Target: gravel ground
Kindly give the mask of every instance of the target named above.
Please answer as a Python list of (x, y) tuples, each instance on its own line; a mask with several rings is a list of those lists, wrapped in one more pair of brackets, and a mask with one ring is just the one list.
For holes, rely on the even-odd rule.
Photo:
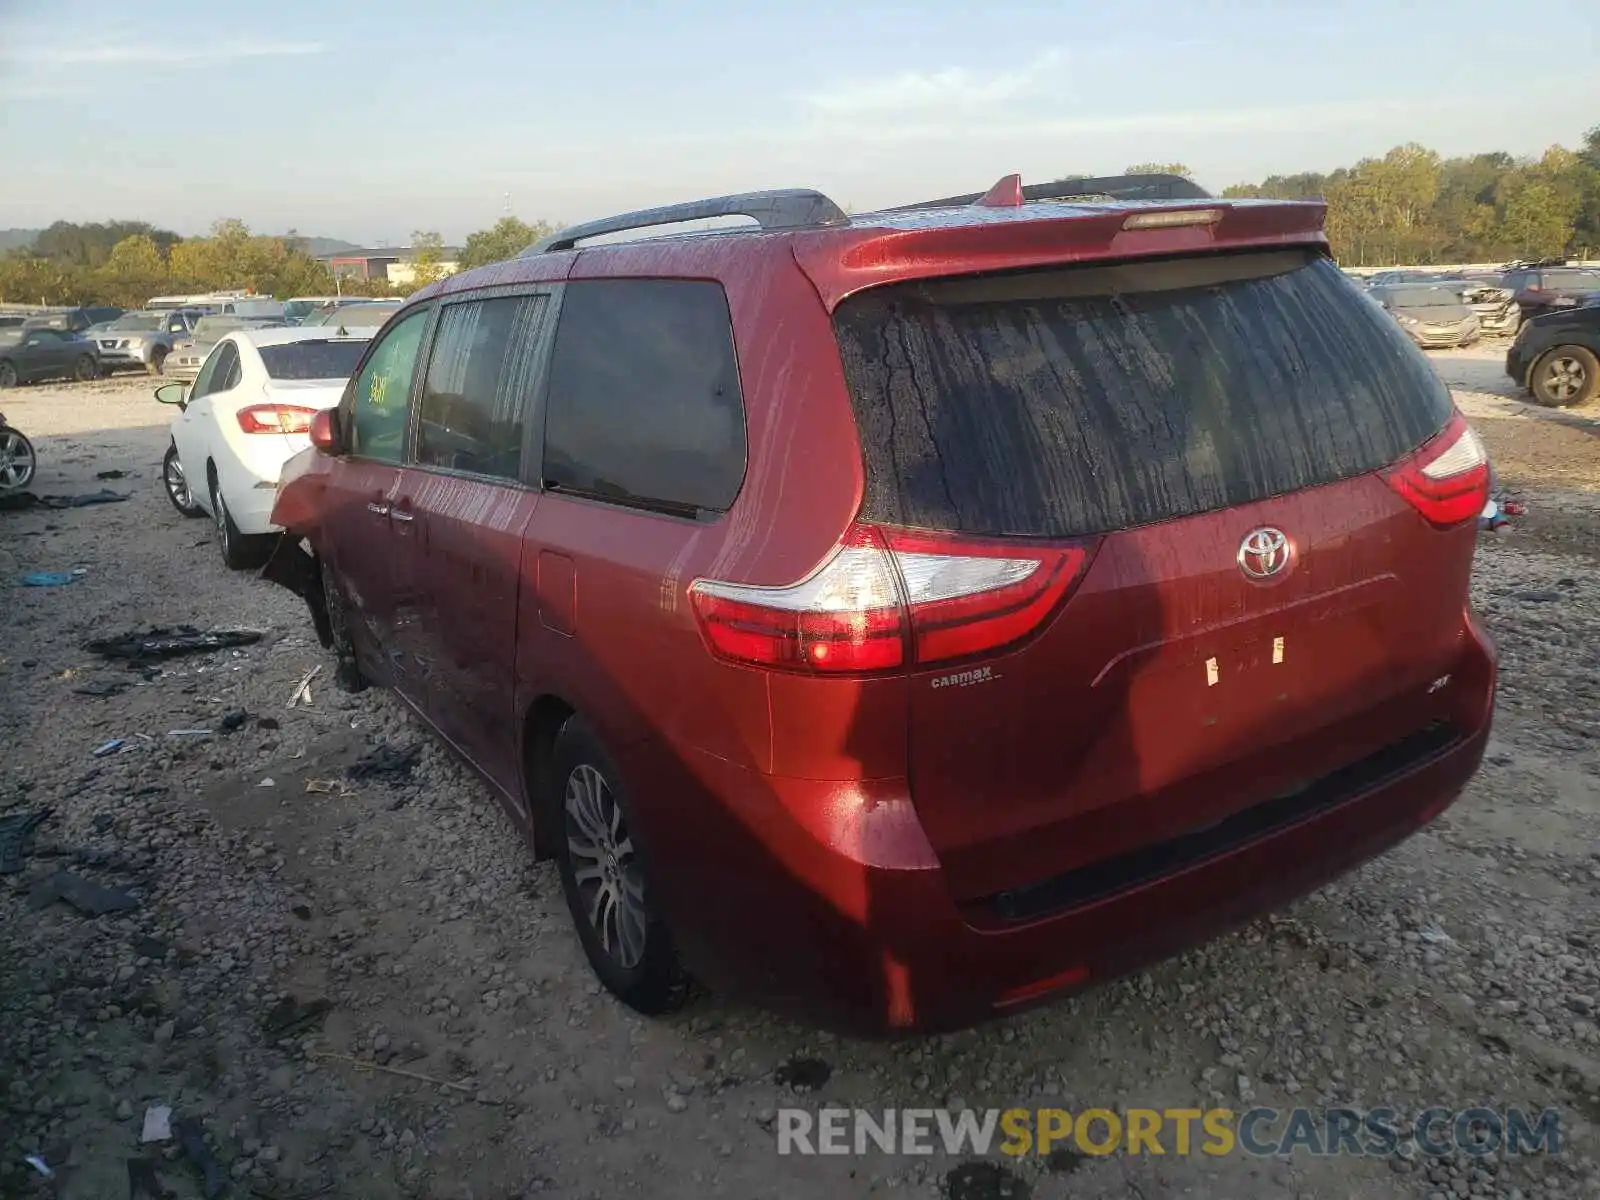
[[(1600, 794), (1596, 702), (1600, 697), (1600, 425), (1581, 414), (1544, 414), (1516, 400), (1492, 347), (1434, 357), (1493, 450), (1504, 484), (1530, 511), (1481, 545), (1474, 596), (1503, 655), (1503, 692), (1488, 761), (1460, 804), (1393, 852), (1288, 910), (1146, 973), (1025, 1016), (956, 1036), (883, 1044), (833, 1039), (711, 996), (669, 1021), (642, 1021), (598, 991), (571, 931), (553, 869), (531, 864), (488, 793), (382, 693), (348, 698), (313, 680), (310, 706), (284, 707), (297, 681), (325, 659), (295, 598), (221, 565), (205, 522), (180, 519), (158, 490), (167, 415), (141, 380), (6, 392), (3, 410), (39, 444), (41, 493), (123, 490), (125, 504), (1, 515), (0, 814), (51, 808), (24, 871), (0, 880), (0, 1196), (123, 1197), (148, 1105), (196, 1121), (235, 1197), (783, 1196), (1126, 1197), (1579, 1197), (1600, 1195)], [(1149, 1156), (1004, 1160), (1002, 1176), (942, 1157), (777, 1158), (772, 1111), (782, 1105), (1248, 1107), (1252, 1104), (1561, 1109), (1561, 1153), (1518, 1158)], [(90, 637), (180, 622), (264, 629), (258, 646), (174, 662), (147, 677), (98, 661), (80, 647)], [(34, 887), (62, 869), (131, 894), (136, 909), (89, 919), (64, 903), (30, 904)], [(422, 748), (412, 777), (307, 791), (380, 743)], [(173, 1196), (202, 1194), (171, 1142), (146, 1148)], [(67, 588), (12, 588), (21, 571), (88, 569)], [(235, 710), (250, 714), (236, 731), (173, 737), (169, 730), (217, 728)], [(57, 1173), (47, 1182), (21, 1160), (39, 1154)], [(92, 751), (118, 737), (123, 750), (97, 759)]]

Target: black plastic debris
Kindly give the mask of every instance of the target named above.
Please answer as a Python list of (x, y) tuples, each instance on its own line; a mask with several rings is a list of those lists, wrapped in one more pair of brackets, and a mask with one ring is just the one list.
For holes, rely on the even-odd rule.
[(950, 1200), (1029, 1200), (1032, 1190), (1025, 1181), (1000, 1164), (978, 1160), (972, 1160), (960, 1164), (945, 1175), (945, 1190)]
[(265, 636), (259, 630), (229, 629), (203, 631), (192, 626), (181, 625), (173, 627), (155, 627), (143, 632), (130, 632), (110, 638), (92, 640), (84, 644), (84, 650), (101, 656), (140, 665), (198, 653), (206, 653), (255, 644)]
[(332, 1009), (331, 1001), (320, 998), (303, 1002), (290, 997), (285, 997), (273, 1006), (262, 1019), (262, 1028), (268, 1034), (276, 1037), (293, 1036), (320, 1027)]
[(237, 709), (226, 712), (219, 721), (218, 731), (228, 733), (235, 732), (242, 728), (247, 720), (249, 715), (245, 710)]
[(107, 698), (116, 696), (127, 690), (131, 685), (128, 681), (118, 680), (111, 681), (92, 681), (71, 689), (76, 694), (100, 698)]
[(126, 478), (130, 472), (119, 469), (111, 469), (96, 473), (96, 479), (101, 481), (116, 480)]
[(257, 727), (262, 730), (273, 731), (280, 729), (280, 723), (276, 718), (264, 716), (257, 718)]
[(128, 1191), (128, 1200), (174, 1200), (176, 1194), (162, 1184), (156, 1170), (156, 1164), (148, 1158), (127, 1159)]
[(179, 1118), (171, 1122), (171, 1130), (183, 1154), (200, 1174), (202, 1193), (206, 1200), (213, 1200), (222, 1195), (227, 1186), (227, 1174), (205, 1144), (203, 1129), (197, 1120), (190, 1118)]
[(38, 826), (51, 815), (52, 809), (43, 809), (34, 812), (10, 815), (0, 820), (0, 875), (20, 873), (31, 848), (34, 833)]
[(96, 916), (125, 911), (138, 907), (139, 901), (127, 892), (106, 887), (91, 880), (63, 871), (58, 871), (36, 885), (30, 892), (28, 899), (29, 906), (37, 911), (58, 900), (64, 901), (86, 915)]
[(415, 743), (398, 749), (386, 744), (370, 752), (347, 768), (346, 774), (349, 779), (360, 781), (378, 778), (401, 779), (409, 777), (421, 755), (421, 744)]
[(796, 1057), (778, 1066), (774, 1074), (775, 1082), (780, 1086), (786, 1086), (798, 1090), (817, 1090), (826, 1084), (831, 1077), (832, 1069), (828, 1063), (818, 1058)]
[(77, 495), (61, 496), (53, 495), (41, 496), (28, 491), (8, 493), (0, 496), (0, 511), (19, 511), (37, 507), (56, 509), (76, 508), (128, 500), (127, 495), (103, 489), (97, 492)]

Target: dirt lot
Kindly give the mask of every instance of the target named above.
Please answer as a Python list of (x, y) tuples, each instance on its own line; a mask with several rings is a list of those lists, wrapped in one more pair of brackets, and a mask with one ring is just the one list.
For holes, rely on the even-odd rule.
[[(1481, 775), (1445, 817), (1379, 861), (1285, 912), (1155, 970), (1050, 1008), (959, 1036), (888, 1044), (836, 1041), (711, 995), (672, 1021), (644, 1022), (599, 993), (570, 930), (554, 871), (531, 864), (488, 794), (381, 693), (346, 698), (314, 679), (309, 707), (284, 707), (297, 681), (325, 659), (296, 600), (270, 585), (223, 570), (205, 522), (180, 519), (158, 490), (166, 415), (137, 380), (8, 392), (0, 407), (39, 443), (42, 493), (126, 492), (122, 504), (0, 515), (0, 815), (51, 808), (24, 871), (0, 879), (0, 1195), (125, 1196), (147, 1105), (198, 1120), (234, 1196), (388, 1198), (944, 1195), (974, 1197), (1550, 1197), (1600, 1196), (1600, 573), (1600, 413), (1551, 416), (1516, 401), (1493, 348), (1435, 356), (1528, 515), (1482, 540), (1474, 595), (1504, 657), (1496, 735)], [(1333, 1105), (1561, 1110), (1560, 1153), (1513, 1158), (1175, 1156), (1021, 1159), (989, 1173), (944, 1157), (778, 1158), (772, 1111), (781, 1106), (1287, 1107)], [(94, 659), (82, 642), (146, 625), (186, 623), (267, 630), (259, 646), (175, 662), (146, 677)], [(59, 869), (129, 892), (137, 908), (93, 919), (29, 893)], [(380, 743), (423, 747), (411, 778), (307, 792)], [(199, 1180), (171, 1142), (144, 1148), (174, 1196), (200, 1196)], [(23, 571), (87, 569), (64, 588), (14, 588)], [(170, 730), (215, 729), (233, 709), (251, 714), (235, 732), (171, 736)], [(799, 1058), (817, 1089), (797, 1095), (783, 1066)], [(55, 1169), (49, 1182), (21, 1160), (31, 1153)]]

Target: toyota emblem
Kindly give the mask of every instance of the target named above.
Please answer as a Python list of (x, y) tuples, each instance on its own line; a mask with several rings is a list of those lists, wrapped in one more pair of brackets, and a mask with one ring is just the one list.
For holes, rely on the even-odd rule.
[(1292, 549), (1288, 538), (1281, 530), (1270, 527), (1262, 527), (1249, 532), (1241, 542), (1237, 555), (1237, 563), (1245, 576), (1254, 581), (1266, 581), (1282, 574), (1291, 563)]

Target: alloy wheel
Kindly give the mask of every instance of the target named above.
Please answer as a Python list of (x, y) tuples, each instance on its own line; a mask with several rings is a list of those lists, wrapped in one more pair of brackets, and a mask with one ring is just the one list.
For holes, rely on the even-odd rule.
[(0, 433), (0, 490), (14, 489), (26, 486), (32, 479), (36, 465), (34, 452), (29, 442), (17, 432), (7, 429)]
[(211, 489), (214, 524), (221, 544), (221, 549), (225, 559), (231, 558), (232, 542), (230, 531), (231, 522), (218, 483), (214, 481)]
[(1563, 356), (1552, 359), (1546, 366), (1544, 372), (1544, 385), (1548, 396), (1564, 404), (1571, 402), (1581, 395), (1587, 383), (1587, 374), (1584, 364), (1572, 356)]
[(601, 772), (589, 764), (579, 764), (568, 775), (564, 796), (565, 826), (573, 873), (585, 914), (604, 950), (621, 969), (630, 970), (638, 966), (645, 957), (648, 922), (642, 869), (615, 798)]
[(164, 482), (173, 504), (181, 510), (193, 508), (193, 500), (181, 462), (175, 454), (167, 457), (164, 466)]

